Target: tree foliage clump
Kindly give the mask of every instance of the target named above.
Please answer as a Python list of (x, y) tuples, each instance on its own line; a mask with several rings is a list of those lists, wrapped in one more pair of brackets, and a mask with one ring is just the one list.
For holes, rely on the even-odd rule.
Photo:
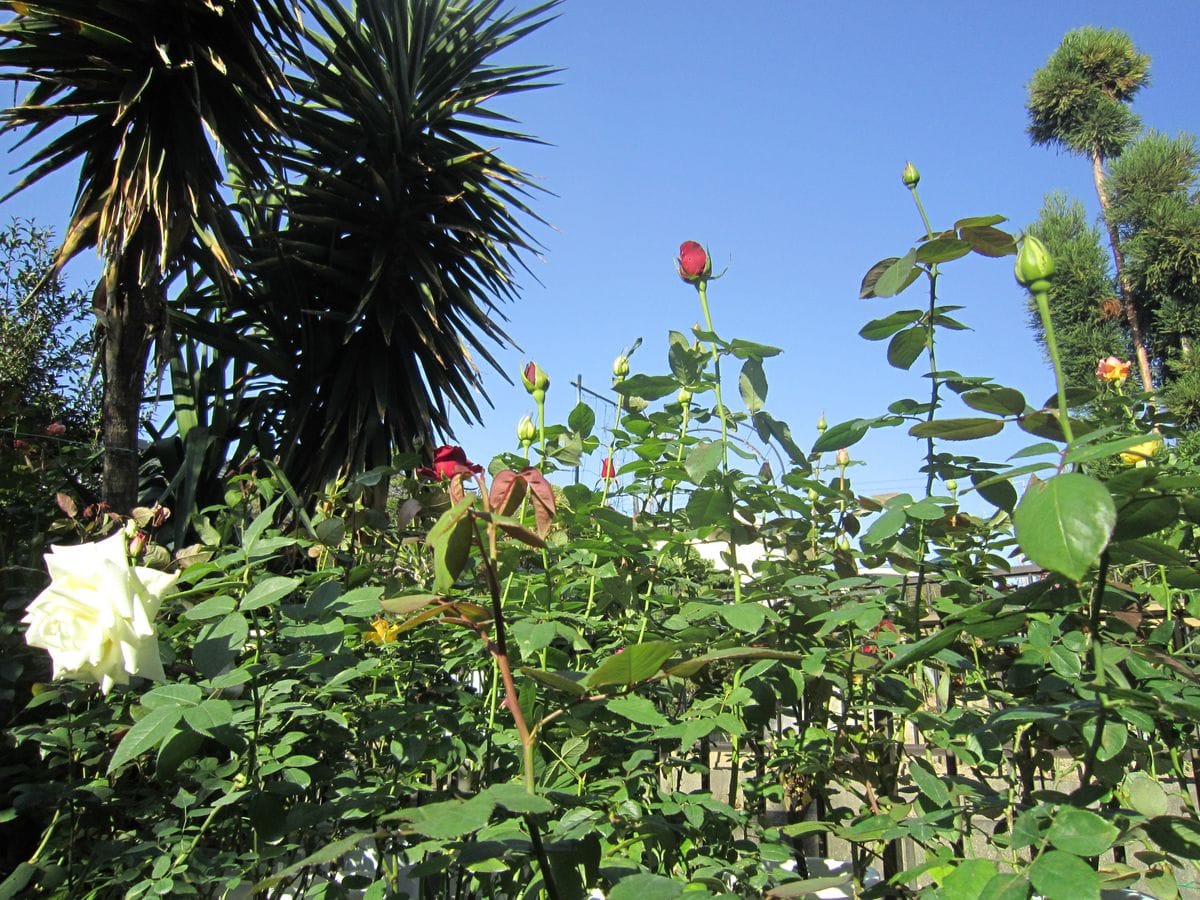
[[(1183, 132), (1172, 136), (1151, 129), (1141, 132), (1141, 121), (1128, 104), (1149, 78), (1149, 58), (1137, 52), (1127, 34), (1086, 27), (1070, 33), (1029, 85), (1029, 136), (1036, 145), (1056, 145), (1090, 159), (1100, 208), (1101, 229), (1088, 227), (1083, 205), (1060, 195), (1049, 196), (1038, 220), (1028, 230), (1043, 240), (1060, 264), (1052, 290), (1053, 313), (1060, 337), (1066, 370), (1076, 379), (1108, 354), (1135, 358), (1142, 386), (1168, 403), (1182, 422), (1194, 422), (1200, 399), (1188, 377), (1190, 349), (1200, 329), (1200, 196), (1196, 191), (1200, 162), (1194, 137)], [(1032, 328), (1040, 334), (1036, 316)]]
[(40, 432), (55, 420), (69, 424), (78, 432), (87, 432), (98, 426), (98, 399), (91, 385), (93, 339), (90, 326), (90, 303), (86, 292), (76, 289), (68, 290), (59, 278), (44, 279), (53, 257), (54, 233), (31, 222), (13, 221), (0, 231), (0, 421), (11, 437), (26, 432)]

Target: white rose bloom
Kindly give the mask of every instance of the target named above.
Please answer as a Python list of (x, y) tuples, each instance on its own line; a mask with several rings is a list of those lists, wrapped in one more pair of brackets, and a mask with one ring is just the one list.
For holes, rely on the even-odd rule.
[(30, 625), (25, 638), (30, 646), (46, 649), (52, 657), (54, 676), (99, 683), (105, 695), (115, 684), (128, 684), (131, 674), (158, 680), (164, 679), (154, 623), (162, 598), (179, 576), (140, 566), (131, 566), (126, 554), (127, 537), (120, 531), (105, 540), (74, 546), (54, 546), (44, 558), (53, 582), (31, 602), (22, 621)]

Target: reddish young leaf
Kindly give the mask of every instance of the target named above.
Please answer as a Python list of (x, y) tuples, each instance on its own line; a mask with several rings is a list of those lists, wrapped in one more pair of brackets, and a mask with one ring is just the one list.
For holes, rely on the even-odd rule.
[(556, 509), (555, 500), (552, 487), (544, 478), (538, 469), (531, 467), (527, 467), (517, 474), (527, 483), (530, 494), (537, 524), (538, 534), (543, 537), (549, 532)]
[(499, 515), (506, 516), (511, 515), (519, 506), (527, 491), (527, 483), (523, 477), (513, 470), (505, 470), (498, 473), (493, 480), (490, 491), (490, 505), (493, 512)]

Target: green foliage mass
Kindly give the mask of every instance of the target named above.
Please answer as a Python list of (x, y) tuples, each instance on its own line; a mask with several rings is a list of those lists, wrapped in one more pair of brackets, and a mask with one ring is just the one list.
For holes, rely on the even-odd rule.
[[(1102, 245), (1100, 231), (1090, 223), (1083, 203), (1055, 193), (1047, 198), (1036, 222), (1029, 227), (1029, 232), (1042, 240), (1055, 259), (1056, 270), (1050, 291), (1050, 308), (1062, 356), (1062, 365), (1070, 382), (1084, 385), (1094, 378), (1097, 360), (1113, 355), (1127, 359), (1130, 355), (1129, 339), (1121, 326), (1121, 310), (1116, 286), (1110, 273), (1110, 260)], [(1029, 305), (1030, 327), (1044, 344), (1044, 336), (1036, 309), (1030, 299)]]
[[(615, 426), (596, 434), (595, 410), (578, 405), (564, 423), (546, 422), (535, 444), (452, 480), (410, 474), (414, 459), (337, 482), (310, 503), (267, 461), (249, 459), (206, 513), (197, 544), (181, 547), (165, 524), (142, 518), (141, 563), (180, 570), (180, 590), (165, 600), (156, 625), (167, 678), (98, 694), (92, 686), (49, 680), (49, 661), (23, 646), (17, 618), (36, 585), (13, 592), (2, 631), (6, 766), (0, 772), (8, 896), (225, 896), (239, 890), (318, 897), (582, 898), (789, 898), (840, 885), (849, 893), (1088, 898), (1134, 885), (1159, 897), (1187, 896), (1198, 884), (1194, 764), (1200, 708), (1193, 622), (1200, 618), (1200, 477), (1179, 447), (1180, 431), (1143, 395), (1115, 386), (1082, 388), (1089, 400), (1069, 413), (1065, 404), (1038, 409), (1012, 387), (952, 370), (941, 337), (962, 330), (961, 309), (939, 296), (942, 268), (969, 253), (1009, 266), (1018, 245), (998, 215), (960, 219), (868, 269), (862, 294), (889, 307), (889, 298), (913, 289), (918, 309), (885, 309), (861, 330), (887, 344), (892, 365), (931, 393), (923, 400), (898, 398), (880, 415), (821, 428), (813, 445), (767, 410), (770, 360), (782, 350), (749, 340), (724, 338), (711, 323), (738, 306), (714, 285), (696, 284), (709, 330), (673, 334), (650, 371), (617, 376)], [(925, 449), (926, 490), (875, 498), (858, 491), (852, 450), (871, 429), (904, 427)], [(1030, 434), (1030, 444), (1006, 462), (988, 461), (984, 439), (1009, 428)], [(569, 468), (611, 457), (618, 471), (595, 486), (566, 477)], [(81, 541), (117, 525), (80, 514), (64, 524)], [(377, 484), (392, 478), (394, 496), (386, 512), (367, 502)], [(961, 496), (978, 492), (985, 510), (967, 514)], [(825, 873), (820, 860), (840, 857), (846, 866)]]
[[(1181, 422), (1195, 424), (1200, 401), (1188, 357), (1200, 327), (1200, 196), (1196, 191), (1200, 162), (1193, 136), (1181, 133), (1173, 137), (1150, 129), (1139, 135), (1140, 122), (1127, 105), (1148, 78), (1149, 58), (1137, 52), (1125, 33), (1089, 28), (1071, 32), (1029, 85), (1030, 136), (1035, 144), (1059, 144), (1091, 158), (1104, 229), (1090, 228), (1082, 204), (1059, 195), (1050, 195), (1030, 232), (1043, 240), (1061, 263), (1050, 294), (1051, 312), (1058, 331), (1064, 368), (1076, 383), (1086, 383), (1085, 374), (1101, 358), (1111, 355), (1133, 359), (1144, 349), (1146, 365), (1142, 380), (1151, 380)], [(1036, 315), (1030, 320), (1034, 331), (1044, 338)]]

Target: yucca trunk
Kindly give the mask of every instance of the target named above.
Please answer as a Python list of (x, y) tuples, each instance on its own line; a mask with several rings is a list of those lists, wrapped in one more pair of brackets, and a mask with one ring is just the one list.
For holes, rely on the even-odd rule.
[(139, 288), (122, 286), (105, 300), (103, 338), (103, 435), (104, 449), (102, 496), (114, 512), (128, 514), (138, 502), (139, 466), (138, 432), (140, 411), (145, 391), (145, 375), (150, 344), (151, 317), (147, 313), (146, 294)]

